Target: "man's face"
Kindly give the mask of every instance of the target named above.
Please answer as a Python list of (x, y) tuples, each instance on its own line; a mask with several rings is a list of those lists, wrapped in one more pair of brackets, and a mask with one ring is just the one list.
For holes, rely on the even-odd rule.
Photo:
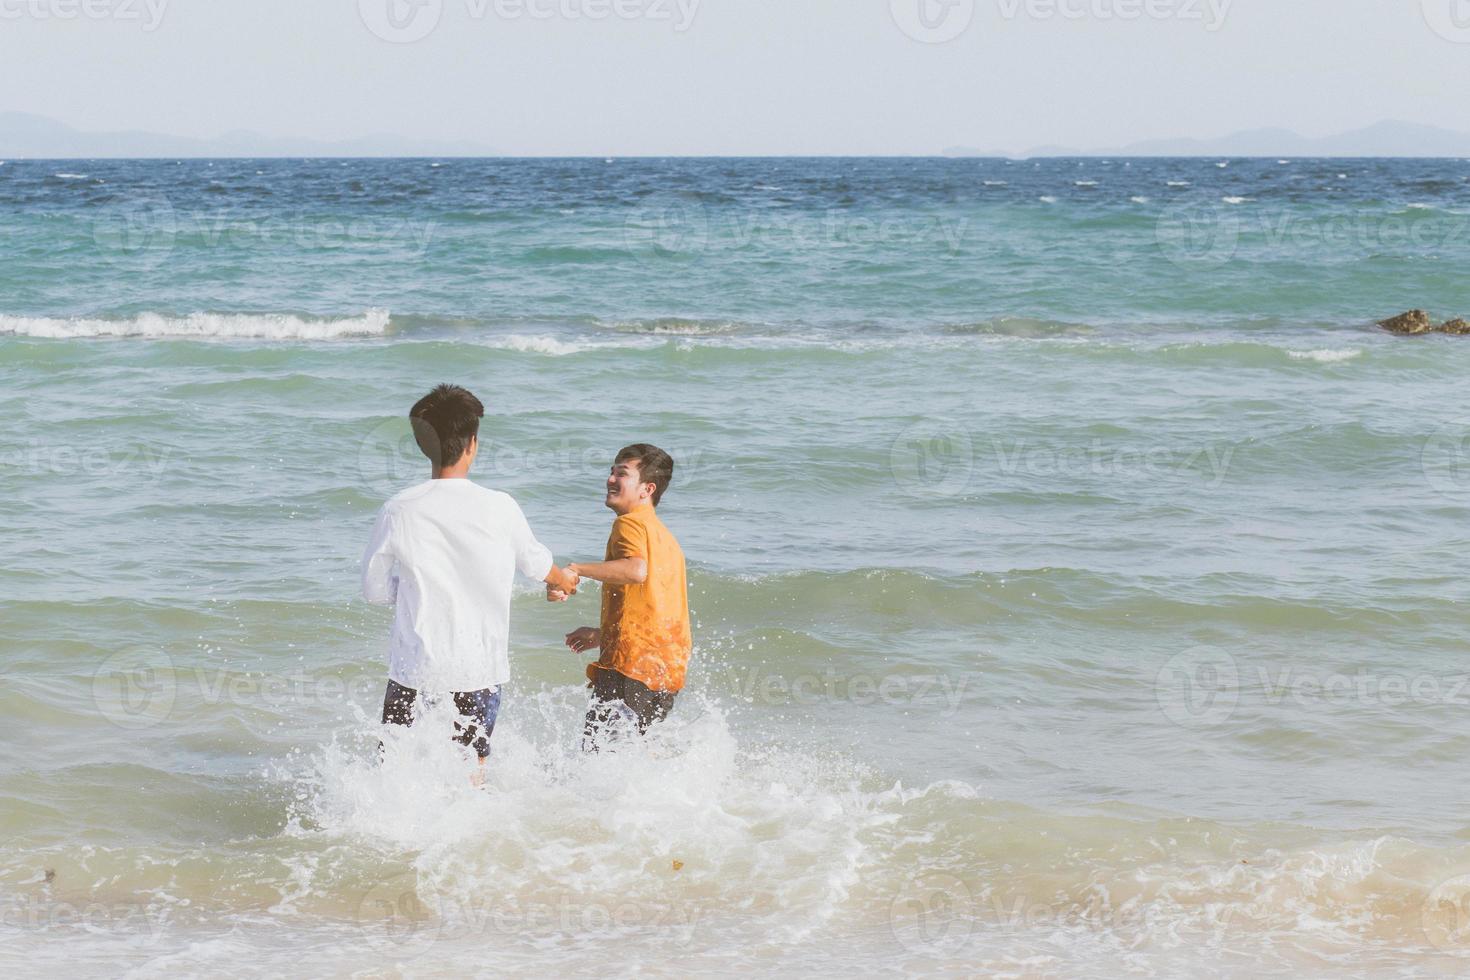
[(627, 513), (652, 497), (653, 484), (640, 483), (639, 460), (631, 460), (614, 463), (607, 479), (605, 505), (620, 515)]

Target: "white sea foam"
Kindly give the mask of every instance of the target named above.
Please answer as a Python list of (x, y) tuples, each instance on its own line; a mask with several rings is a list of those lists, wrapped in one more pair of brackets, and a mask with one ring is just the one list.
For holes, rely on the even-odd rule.
[[(385, 730), (362, 718), (357, 749), (335, 743), (310, 760), (307, 772), (277, 774), (298, 787), (307, 822), (333, 836), (350, 836), (389, 852), (411, 850), (415, 857), (397, 886), (443, 908), (450, 915), (492, 888), (497, 903), (535, 907), (570, 894), (578, 906), (625, 902), (629, 916), (666, 909), (676, 881), (690, 917), (671, 924), (693, 928), (698, 912), (712, 917), (731, 902), (742, 902), (741, 918), (780, 941), (799, 942), (841, 914), (864, 865), (875, 860), (865, 839), (881, 824), (897, 818), (904, 804), (883, 793), (864, 793), (845, 765), (781, 746), (740, 746), (719, 706), (686, 693), (670, 718), (643, 740), (620, 740), (610, 752), (582, 753), (579, 742), (586, 695), (580, 685), (517, 695), (516, 714), (496, 729), (486, 793), (468, 786), (467, 765), (446, 737), (452, 713), (443, 705), (430, 709), (414, 728)], [(381, 735), (386, 748), (382, 765), (375, 764), (368, 747)]]
[(544, 335), (512, 335), (489, 337), (483, 341), (485, 346), (524, 353), (534, 353), (552, 356), (564, 356), (580, 353), (592, 349), (593, 344), (568, 342)]
[(348, 337), (381, 336), (387, 333), (390, 317), (388, 310), (371, 309), (357, 317), (312, 319), (284, 314), (237, 314), (195, 313), (180, 317), (146, 313), (127, 319), (65, 318), (0, 316), (0, 334), (43, 338), (70, 339), (120, 337), (135, 338), (202, 339), (329, 340)]
[(1057, 203), (1057, 197), (1049, 195), (1044, 195), (1039, 198), (1041, 202), (1050, 204)]
[(1321, 363), (1337, 363), (1353, 359), (1361, 355), (1363, 350), (1356, 348), (1336, 349), (1289, 350), (1287, 355), (1296, 360), (1309, 360)]
[(1222, 198), (1222, 202), (1234, 205), (1245, 203), (1251, 200), (1250, 198), (1239, 196), (1226, 196)]
[(89, 174), (82, 174), (66, 172), (59, 172), (52, 175), (59, 179), (68, 180), (81, 180), (89, 178)]
[(1191, 186), (1191, 182), (1186, 180), (1172, 180), (1166, 182), (1167, 186), (1172, 187), (1187, 187)]
[(1074, 185), (1078, 187), (1097, 187), (1099, 182), (1090, 180), (1083, 180), (1081, 181), (1075, 181)]
[(1150, 199), (1146, 196), (1140, 196), (1133, 196), (1129, 198), (1132, 203), (1143, 204), (1148, 203)]
[(982, 182), (984, 186), (1007, 186), (1009, 182), (1002, 180), (986, 180)]

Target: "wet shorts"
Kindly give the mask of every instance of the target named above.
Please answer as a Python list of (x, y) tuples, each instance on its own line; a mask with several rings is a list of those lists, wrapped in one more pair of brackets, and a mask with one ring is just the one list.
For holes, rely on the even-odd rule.
[[(460, 718), (454, 722), (454, 740), (462, 745), (473, 748), (481, 760), (489, 756), (489, 742), (500, 707), (501, 693), (499, 687), (451, 695)], [(390, 679), (387, 685), (382, 714), (382, 723), (408, 726), (413, 723), (419, 692), (398, 684)], [(431, 704), (434, 699), (426, 695), (425, 701)]]
[(584, 724), (584, 748), (594, 751), (600, 743), (610, 736), (615, 737), (609, 730), (621, 725), (635, 728), (640, 735), (645, 734), (651, 725), (667, 717), (675, 698), (676, 692), (654, 691), (642, 683), (612, 670), (598, 669), (591, 684), (592, 700)]

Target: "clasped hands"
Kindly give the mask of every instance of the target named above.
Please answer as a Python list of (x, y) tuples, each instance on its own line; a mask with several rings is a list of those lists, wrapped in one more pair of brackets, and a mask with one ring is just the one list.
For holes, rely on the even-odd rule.
[(580, 580), (580, 576), (576, 571), (574, 565), (570, 565), (565, 568), (555, 570), (561, 573), (552, 581), (548, 581), (546, 585), (546, 597), (548, 602), (566, 602), (571, 595), (576, 594)]

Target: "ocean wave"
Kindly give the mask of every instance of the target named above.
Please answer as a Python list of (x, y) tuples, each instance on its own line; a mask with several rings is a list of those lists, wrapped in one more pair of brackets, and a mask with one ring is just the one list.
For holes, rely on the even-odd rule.
[(1364, 352), (1358, 348), (1338, 349), (1287, 350), (1289, 357), (1295, 360), (1309, 360), (1321, 363), (1338, 363), (1359, 357)]
[(307, 318), (289, 314), (227, 314), (196, 312), (182, 317), (145, 313), (126, 319), (0, 316), (0, 334), (53, 339), (122, 338), (191, 339), (331, 340), (349, 337), (382, 336), (389, 331), (390, 315), (386, 309), (370, 309), (356, 317), (330, 318)]
[(523, 335), (514, 334), (489, 338), (482, 342), (484, 346), (523, 353), (532, 353), (553, 356), (565, 356), (584, 352), (592, 349), (595, 345), (588, 343), (567, 342), (546, 335)]
[(610, 325), (611, 329), (620, 333), (695, 337), (727, 335), (741, 330), (741, 325), (731, 321), (708, 320), (674, 317), (664, 317), (647, 320), (636, 320), (615, 322)]
[(978, 335), (1025, 338), (1035, 338), (1088, 335), (1094, 332), (1094, 328), (1084, 324), (1025, 317), (1002, 316), (990, 320), (971, 323), (953, 324), (941, 328), (943, 333), (951, 335)]

